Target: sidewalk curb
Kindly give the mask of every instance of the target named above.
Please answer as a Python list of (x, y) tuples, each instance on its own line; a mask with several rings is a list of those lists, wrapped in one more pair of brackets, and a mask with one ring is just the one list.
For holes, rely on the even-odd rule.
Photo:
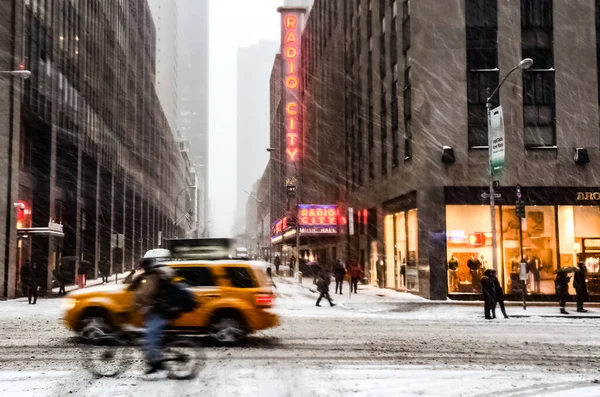
[[(421, 302), (395, 302), (404, 305), (422, 305), (439, 306), (446, 305), (470, 307), (470, 306), (477, 307), (483, 307), (484, 303), (483, 301), (469, 301), (453, 300), (449, 299), (445, 300), (434, 301), (423, 298), (425, 300)], [(317, 290), (291, 280), (277, 276), (280, 282), (290, 285), (297, 285), (313, 294), (317, 294)], [(527, 307), (555, 307), (558, 311), (558, 302), (545, 302), (527, 301), (526, 303)], [(585, 316), (569, 314), (570, 315), (541, 315), (547, 317), (566, 318), (600, 318), (600, 312), (597, 316)], [(520, 301), (505, 301), (505, 307), (522, 307), (523, 303)], [(600, 302), (587, 302), (584, 307), (593, 308), (600, 308)], [(566, 308), (576, 308), (576, 302), (567, 302)], [(532, 315), (521, 315), (524, 317), (528, 317), (539, 316), (534, 314)], [(339, 307), (343, 305), (338, 302)], [(386, 291), (386, 289), (382, 289), (382, 291)], [(386, 303), (390, 303), (390, 301), (386, 301)], [(344, 307), (350, 309), (352, 308)]]

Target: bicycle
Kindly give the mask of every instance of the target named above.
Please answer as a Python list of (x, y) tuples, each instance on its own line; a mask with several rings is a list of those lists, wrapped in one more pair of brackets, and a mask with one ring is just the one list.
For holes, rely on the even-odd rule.
[[(84, 350), (84, 367), (97, 378), (110, 377), (115, 377), (125, 372), (134, 363), (133, 350), (139, 348), (143, 342), (144, 330), (138, 329), (134, 331), (119, 331), (111, 333), (106, 333), (102, 330), (97, 330), (92, 345), (88, 345)], [(203, 353), (198, 344), (180, 336), (179, 337), (165, 336), (163, 342), (163, 363), (167, 372), (167, 377), (171, 379), (184, 380), (194, 379), (197, 375), (205, 361)]]

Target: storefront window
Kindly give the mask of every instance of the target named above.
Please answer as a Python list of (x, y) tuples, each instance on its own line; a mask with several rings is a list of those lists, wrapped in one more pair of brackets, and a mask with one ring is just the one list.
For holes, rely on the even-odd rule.
[(417, 209), (408, 210), (407, 223), (408, 245), (408, 253), (406, 274), (407, 280), (407, 289), (411, 291), (418, 291), (419, 287), (418, 280), (418, 226)]
[(505, 288), (507, 293), (521, 293), (522, 289), (522, 283), (520, 279), (521, 245), (521, 238), (520, 229), (521, 221), (517, 215), (515, 206), (502, 206), (501, 214), (502, 224), (502, 256), (504, 264), (504, 281)]
[[(584, 261), (588, 272), (586, 276), (589, 294), (600, 294), (600, 208), (591, 206), (559, 206), (558, 209), (560, 260), (560, 267), (566, 267), (575, 266), (578, 261)], [(570, 293), (574, 293), (573, 289)]]
[[(385, 248), (386, 278), (386, 282), (385, 287), (390, 288), (395, 288), (394, 283), (394, 265), (395, 261), (394, 254), (395, 247), (394, 242), (394, 215), (387, 215), (384, 220)], [(381, 280), (378, 285), (382, 285)], [(383, 275), (378, 275), (377, 279), (378, 278)]]
[(387, 215), (384, 219), (385, 257), (385, 285), (388, 288), (399, 289), (407, 289), (413, 291), (418, 291), (418, 273), (417, 269), (418, 257), (418, 230), (417, 209), (404, 212), (399, 212), (392, 215)]
[[(446, 209), (448, 278), (448, 292), (481, 293), (481, 278), (485, 269), (492, 268), (492, 245), (491, 230), (490, 207), (483, 205), (448, 205)], [(496, 215), (497, 237), (499, 237), (500, 213), (497, 207)], [(498, 279), (502, 280), (502, 269), (499, 269)]]
[(527, 265), (528, 278), (527, 283), (527, 291), (531, 294), (551, 294), (555, 293), (554, 279), (557, 266), (555, 210), (555, 206), (526, 206), (526, 218), (522, 220), (522, 236), (523, 258)]
[(397, 289), (406, 289), (406, 277), (407, 255), (406, 221), (406, 215), (404, 211), (395, 215), (396, 223), (396, 271), (398, 283)]

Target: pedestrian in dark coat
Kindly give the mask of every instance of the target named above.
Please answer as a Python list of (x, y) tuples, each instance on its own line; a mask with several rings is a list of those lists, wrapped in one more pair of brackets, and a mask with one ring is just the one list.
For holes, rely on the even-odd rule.
[(357, 293), (357, 288), (358, 282), (363, 276), (363, 272), (359, 264), (355, 263), (351, 268), (350, 272), (351, 282), (351, 292)]
[(61, 295), (66, 295), (66, 293), (65, 286), (67, 281), (63, 270), (62, 265), (59, 265), (53, 272), (54, 277), (59, 286), (59, 289), (58, 294)]
[(329, 292), (329, 287), (331, 279), (330, 273), (324, 270), (321, 270), (316, 278), (315, 283), (317, 285), (317, 289), (320, 294), (315, 305), (320, 307), (320, 302), (323, 297), (327, 299), (332, 307), (335, 306), (330, 297)]
[(565, 314), (570, 314), (565, 310), (566, 303), (569, 299), (569, 293), (568, 288), (571, 277), (569, 277), (566, 270), (558, 269), (555, 281), (556, 294), (559, 301), (560, 313)]
[[(498, 305), (499, 305), (504, 318), (508, 318), (508, 316), (505, 309), (504, 300), (505, 300), (504, 293), (502, 287), (499, 282), (496, 271), (492, 269), (492, 275), (495, 288), (495, 300)], [(493, 317), (495, 318), (495, 314)]]
[(38, 296), (38, 289), (39, 285), (38, 278), (38, 265), (34, 262), (31, 266), (31, 270), (27, 281), (28, 291), (28, 300), (29, 304), (36, 304)]
[(103, 284), (104, 283), (108, 283), (108, 279), (110, 275), (110, 270), (111, 266), (110, 262), (106, 257), (102, 258), (99, 265), (99, 269), (101, 274)]
[(279, 269), (281, 265), (281, 258), (278, 256), (276, 256), (274, 260), (275, 270), (276, 268), (276, 274), (279, 274)]
[(496, 294), (495, 285), (492, 274), (494, 270), (488, 269), (484, 271), (484, 275), (481, 279), (481, 286), (484, 303), (484, 314), (486, 319), (490, 319), (495, 318)]
[(583, 306), (585, 301), (589, 299), (587, 288), (586, 279), (587, 268), (585, 266), (584, 262), (580, 261), (578, 265), (579, 270), (574, 273), (573, 281), (573, 285), (576, 291), (577, 305), (577, 312), (587, 312)]
[(345, 268), (339, 260), (337, 260), (333, 267), (333, 269), (336, 285), (335, 293), (338, 293), (338, 289), (339, 290), (339, 294), (342, 294), (342, 288), (344, 279), (346, 272)]

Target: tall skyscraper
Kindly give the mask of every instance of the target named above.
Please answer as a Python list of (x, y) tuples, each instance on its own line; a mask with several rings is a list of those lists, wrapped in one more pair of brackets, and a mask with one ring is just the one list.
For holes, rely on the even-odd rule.
[(261, 176), (267, 164), (269, 157), (266, 150), (269, 145), (269, 114), (270, 110), (269, 93), (269, 81), (274, 58), (278, 51), (279, 45), (278, 41), (262, 41), (257, 44), (244, 48), (238, 49), (237, 94), (237, 187), (236, 216), (234, 224), (234, 236), (246, 228), (246, 203), (248, 196), (244, 191), (251, 192), (253, 185)]
[(209, 11), (208, 0), (178, 0), (178, 45), (179, 49), (178, 66), (178, 84), (179, 88), (178, 105), (178, 124), (180, 133), (183, 138), (189, 141), (189, 155), (192, 162), (196, 167), (196, 173), (198, 186), (199, 218), (199, 229), (205, 236), (208, 231), (207, 219), (208, 215), (208, 167), (209, 163), (208, 152), (208, 107), (209, 85)]
[(156, 30), (156, 91), (169, 124), (174, 135), (177, 136), (178, 125), (177, 124), (178, 113), (177, 109), (178, 105), (178, 83), (177, 79), (178, 71), (178, 34), (177, 27), (178, 23), (177, 6), (177, 0), (148, 0)]

